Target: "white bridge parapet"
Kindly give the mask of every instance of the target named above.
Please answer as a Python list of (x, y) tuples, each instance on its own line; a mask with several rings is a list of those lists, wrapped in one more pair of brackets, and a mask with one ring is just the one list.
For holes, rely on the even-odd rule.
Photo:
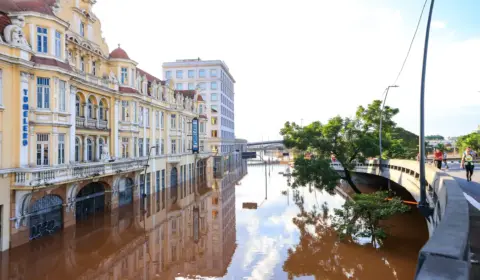
[[(425, 164), (425, 178), (427, 182), (427, 201), (433, 209), (433, 215), (427, 218), (430, 238), (420, 251), (417, 267), (417, 273), (415, 279), (469, 279), (470, 270), (469, 227), (469, 215), (468, 204), (459, 185), (452, 177), (431, 165)], [(419, 162), (410, 160), (383, 160), (380, 166), (378, 159), (357, 164), (353, 172), (370, 174), (386, 178), (406, 188), (416, 200), (420, 200)], [(332, 162), (331, 167), (338, 171), (343, 171), (342, 164)]]

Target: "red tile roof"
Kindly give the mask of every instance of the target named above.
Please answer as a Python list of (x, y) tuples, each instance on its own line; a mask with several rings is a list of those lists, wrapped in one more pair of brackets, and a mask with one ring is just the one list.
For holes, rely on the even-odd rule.
[(130, 59), (127, 53), (119, 46), (119, 47), (114, 50), (110, 53), (110, 58), (117, 59), (125, 59), (130, 60)]
[[(181, 94), (186, 97), (193, 99), (196, 93), (196, 91), (194, 90), (176, 90), (174, 91), (175, 95), (177, 94)], [(198, 95), (197, 99), (199, 100), (197, 101), (204, 101), (201, 95)]]
[(148, 81), (151, 82), (157, 81), (155, 82), (160, 83), (164, 82), (160, 79), (139, 68), (137, 67), (138, 72), (143, 76), (144, 75), (146, 76)]
[(123, 93), (140, 93), (137, 90), (129, 87), (119, 87), (119, 91)]
[(55, 16), (51, 7), (52, 7), (56, 0), (0, 0), (0, 11), (7, 12), (30, 11), (38, 12), (39, 13)]
[(42, 57), (32, 56), (31, 61), (37, 64), (59, 67), (68, 71), (72, 71), (72, 70), (69, 64), (62, 62), (52, 58), (46, 58)]

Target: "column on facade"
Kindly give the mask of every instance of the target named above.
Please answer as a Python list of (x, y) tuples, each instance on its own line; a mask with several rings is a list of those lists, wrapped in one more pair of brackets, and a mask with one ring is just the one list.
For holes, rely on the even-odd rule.
[[(34, 126), (30, 126), (29, 129), (30, 130), (29, 135), (29, 143), (32, 143), (28, 146), (29, 150), (29, 164), (32, 165), (36, 165), (36, 152), (35, 147), (37, 146), (33, 143), (35, 143), (35, 128)], [(21, 163), (20, 163), (21, 165), (23, 164)]]
[(135, 153), (134, 148), (134, 135), (132, 134), (128, 139), (128, 153), (130, 158), (134, 158)]
[(69, 110), (70, 114), (70, 120), (69, 141), (69, 159), (70, 163), (76, 162), (75, 161), (75, 148), (76, 126), (76, 108), (75, 104), (76, 100), (76, 91), (77, 91), (76, 87), (72, 85), (72, 86), (68, 87), (68, 85), (67, 85), (66, 89), (70, 88), (69, 100), (70, 102), (68, 103), (70, 106)]
[(88, 147), (87, 143), (88, 135), (84, 135), (83, 138), (83, 160), (84, 162), (88, 161)]
[(166, 132), (166, 136), (164, 139), (165, 151), (167, 155), (172, 153), (171, 148), (170, 130), (171, 128), (171, 121), (170, 119), (171, 117), (169, 113), (165, 112), (165, 115), (166, 119), (164, 123), (166, 125), (164, 125)]
[[(157, 137), (156, 136), (157, 128), (156, 124), (157, 120), (157, 116), (156, 112), (158, 111), (152, 109), (152, 110), (150, 118), (152, 121), (149, 123), (151, 124), (150, 129), (150, 139), (151, 143), (150, 144), (151, 146), (155, 146)], [(160, 149), (160, 147), (157, 147), (152, 150), (152, 155), (156, 155), (157, 153), (157, 149)]]
[(99, 128), (100, 114), (100, 109), (99, 102), (98, 104), (94, 106), (95, 110), (96, 122), (96, 127)]
[(57, 128), (54, 127), (53, 129), (52, 138), (50, 141), (51, 145), (51, 147), (49, 150), (51, 165), (58, 165), (59, 161), (58, 163), (58, 133)]
[(146, 151), (147, 146), (146, 148), (147, 129), (147, 121), (146, 117), (147, 107), (144, 107), (142, 114), (143, 126), (143, 144), (142, 151), (144, 156), (146, 156), (148, 152), (149, 151)]
[(95, 135), (95, 157), (96, 161), (99, 161), (100, 160), (100, 156), (101, 152), (99, 148), (99, 143), (100, 137), (97, 135)]
[(119, 143), (119, 102), (121, 102), (117, 99), (115, 99), (114, 104), (114, 121), (113, 136), (114, 154), (116, 158), (119, 158), (120, 156)]
[(105, 120), (107, 124), (107, 129), (110, 129), (111, 125), (110, 124), (110, 118), (108, 114), (109, 108), (108, 107), (104, 108), (105, 112), (104, 111)]

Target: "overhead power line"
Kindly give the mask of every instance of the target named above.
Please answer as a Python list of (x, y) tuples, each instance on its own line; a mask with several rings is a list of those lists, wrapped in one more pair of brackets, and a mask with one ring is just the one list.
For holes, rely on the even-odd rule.
[(409, 55), (414, 41), (419, 28), (424, 11), (426, 5), (428, 0), (425, 0), (424, 4), (422, 8), (420, 16), (414, 33), (409, 46), (407, 53), (400, 70), (396, 78), (394, 83), (391, 85), (395, 85), (397, 82), (403, 70), (407, 60), (408, 60)]

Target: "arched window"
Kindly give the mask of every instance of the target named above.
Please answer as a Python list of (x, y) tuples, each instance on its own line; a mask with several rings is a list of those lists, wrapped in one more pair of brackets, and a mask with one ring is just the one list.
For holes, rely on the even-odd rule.
[(89, 137), (87, 140), (87, 161), (92, 161), (93, 159), (93, 143), (91, 139)]
[(79, 162), (80, 160), (80, 141), (78, 137), (75, 140), (75, 162)]
[(79, 117), (80, 117), (80, 98), (77, 94), (76, 96), (76, 100), (75, 104), (76, 108), (76, 116)]
[(100, 103), (99, 108), (99, 118), (100, 120), (104, 120), (104, 104), (103, 99)]
[(103, 138), (99, 138), (99, 154), (102, 155), (104, 146), (104, 142)]
[(94, 111), (93, 106), (94, 106), (92, 101), (91, 98), (89, 98), (87, 104), (87, 112), (88, 118), (92, 119), (93, 117), (94, 119)]

